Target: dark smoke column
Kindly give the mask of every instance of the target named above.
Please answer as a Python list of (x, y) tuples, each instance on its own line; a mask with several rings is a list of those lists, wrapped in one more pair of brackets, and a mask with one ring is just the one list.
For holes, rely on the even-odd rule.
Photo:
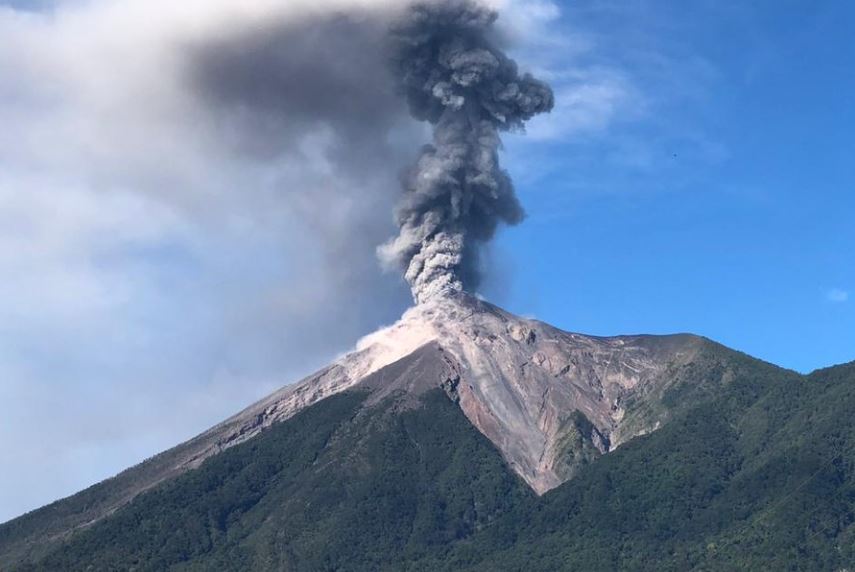
[(527, 74), (520, 75), (516, 64), (490, 41), (489, 32), (498, 14), (469, 0), (444, 0), (414, 4), (392, 30), (393, 70), (400, 89), (406, 97), (413, 117), (433, 124), (433, 144), (426, 147), (405, 182), (405, 196), (396, 213), (400, 234), (379, 249), (382, 260), (402, 265), (417, 303), (446, 292), (477, 288), (480, 279), (479, 249), (494, 236), (498, 223), (517, 224), (525, 217), (508, 175), (498, 164), (499, 132), (522, 129), (524, 120), (552, 109), (554, 98), (550, 87)]

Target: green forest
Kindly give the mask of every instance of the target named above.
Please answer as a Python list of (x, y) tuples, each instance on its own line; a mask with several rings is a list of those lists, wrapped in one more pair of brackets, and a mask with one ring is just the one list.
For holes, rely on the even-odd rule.
[[(708, 390), (662, 429), (633, 441), (581, 468), (574, 479), (538, 498), (506, 465), (494, 446), (470, 424), (461, 411), (440, 389), (429, 392), (417, 406), (399, 408), (392, 400), (379, 409), (362, 408), (365, 393), (351, 392), (328, 398), (247, 442), (210, 459), (200, 467), (142, 495), (110, 517), (81, 530), (43, 556), (10, 568), (18, 571), (135, 570), (291, 570), (295, 571), (454, 570), (596, 571), (629, 570), (843, 570), (855, 566), (855, 363), (802, 376), (736, 356), (738, 376), (724, 386)], [(17, 523), (0, 526), (0, 542), (14, 542)]]

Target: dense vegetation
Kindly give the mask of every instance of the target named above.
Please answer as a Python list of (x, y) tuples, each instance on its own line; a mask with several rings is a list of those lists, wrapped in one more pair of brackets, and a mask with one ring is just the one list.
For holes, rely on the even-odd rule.
[[(855, 363), (802, 377), (733, 355), (731, 380), (724, 386), (692, 390), (691, 405), (660, 430), (580, 468), (576, 478), (539, 499), (507, 469), (498, 453), (440, 390), (428, 393), (419, 407), (400, 410), (391, 402), (379, 409), (364, 409), (364, 394), (350, 393), (325, 400), (256, 438), (208, 460), (202, 467), (144, 494), (111, 517), (75, 534), (68, 542), (39, 561), (17, 567), (21, 570), (544, 570), (840, 570), (855, 567), (855, 395)], [(672, 399), (681, 399), (688, 389), (674, 386)]]

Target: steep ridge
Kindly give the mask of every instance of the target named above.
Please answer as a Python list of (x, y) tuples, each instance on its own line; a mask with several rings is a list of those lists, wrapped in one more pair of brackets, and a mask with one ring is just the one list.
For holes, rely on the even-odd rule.
[[(295, 385), (287, 386), (195, 438), (105, 482), (0, 527), (0, 563), (43, 552), (80, 527), (87, 527), (114, 512), (138, 495), (199, 466), (209, 458), (248, 441), (274, 425), (327, 398), (363, 384), (373, 387), (373, 395), (416, 394), (428, 388), (443, 387), (471, 423), (494, 444), (511, 468), (537, 493), (542, 493), (573, 477), (582, 467), (634, 437), (656, 430), (694, 401), (733, 378), (733, 353), (697, 336), (631, 336), (600, 338), (564, 332), (538, 321), (517, 317), (481, 300), (462, 294), (416, 306), (396, 323), (362, 339), (355, 350)], [(426, 360), (426, 352), (439, 358)]]

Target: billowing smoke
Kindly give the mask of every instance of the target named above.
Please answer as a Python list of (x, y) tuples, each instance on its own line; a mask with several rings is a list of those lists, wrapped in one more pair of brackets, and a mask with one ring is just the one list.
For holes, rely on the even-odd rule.
[(517, 224), (525, 217), (508, 174), (499, 165), (500, 131), (521, 130), (525, 120), (553, 108), (554, 98), (550, 87), (528, 74), (520, 74), (516, 64), (497, 47), (490, 34), (497, 13), (470, 0), (444, 0), (414, 4), (391, 30), (393, 73), (414, 117), (433, 125), (433, 143), (426, 146), (405, 180), (405, 196), (395, 215), (401, 232), (378, 250), (383, 261), (402, 266), (416, 302), (423, 302), (443, 292), (476, 289), (480, 280), (479, 251), (493, 237), (499, 223)]

